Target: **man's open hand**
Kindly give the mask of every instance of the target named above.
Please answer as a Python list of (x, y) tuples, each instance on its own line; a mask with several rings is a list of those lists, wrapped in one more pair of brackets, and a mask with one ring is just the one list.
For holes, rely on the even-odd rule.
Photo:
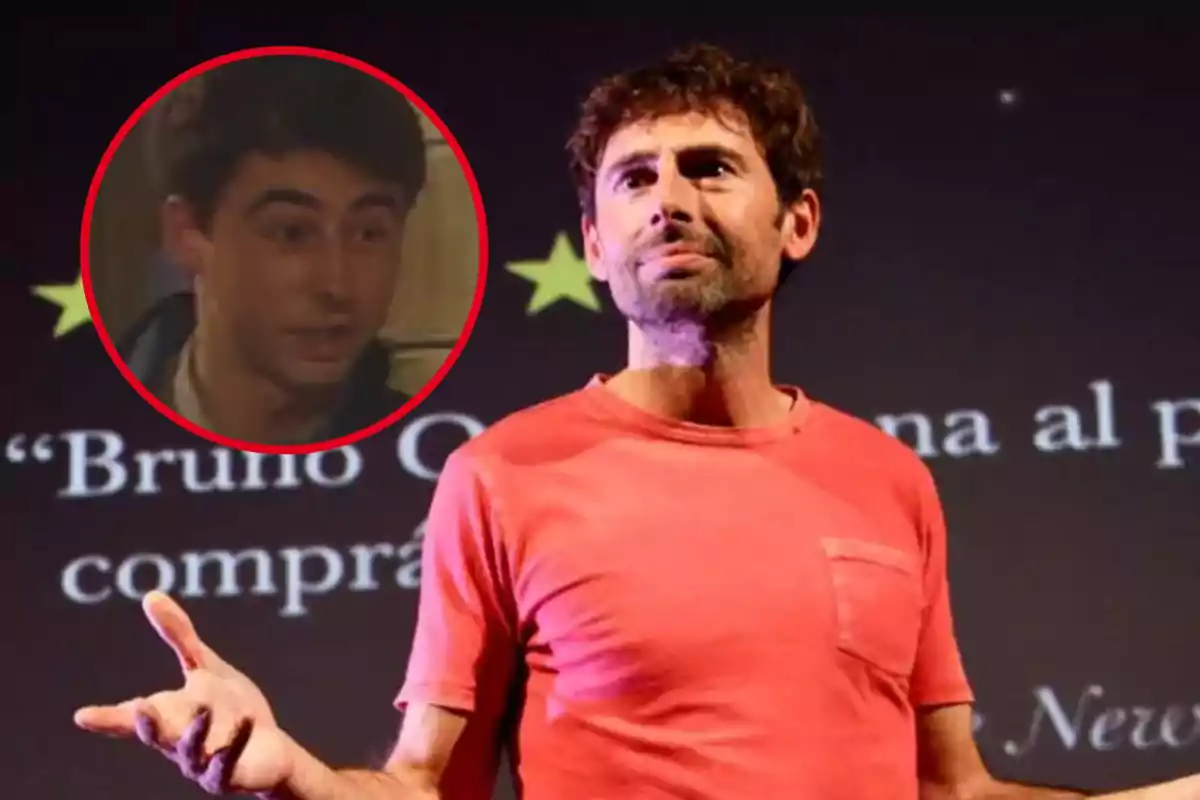
[(86, 730), (120, 738), (137, 738), (175, 762), (184, 774), (210, 793), (240, 792), (255, 793), (271, 791), (288, 779), (294, 766), (296, 745), (278, 728), (266, 698), (251, 680), (221, 658), (200, 639), (189, 617), (172, 599), (160, 592), (151, 592), (143, 599), (143, 610), (163, 641), (175, 652), (183, 674), (183, 687), (133, 699), (115, 705), (83, 707), (74, 713), (75, 724)]

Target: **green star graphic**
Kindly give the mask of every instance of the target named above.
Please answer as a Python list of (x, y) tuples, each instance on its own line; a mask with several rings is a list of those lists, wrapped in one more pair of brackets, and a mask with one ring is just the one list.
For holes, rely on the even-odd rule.
[(535, 284), (535, 288), (527, 308), (527, 314), (533, 316), (560, 300), (567, 300), (594, 312), (600, 312), (600, 302), (592, 286), (592, 279), (585, 261), (576, 254), (566, 233), (561, 231), (557, 236), (549, 256), (545, 261), (532, 260), (507, 263), (507, 270)]
[(57, 339), (66, 335), (78, 327), (92, 321), (80, 274), (73, 284), (53, 284), (33, 287), (32, 292), (37, 296), (60, 307), (60, 313), (52, 336)]

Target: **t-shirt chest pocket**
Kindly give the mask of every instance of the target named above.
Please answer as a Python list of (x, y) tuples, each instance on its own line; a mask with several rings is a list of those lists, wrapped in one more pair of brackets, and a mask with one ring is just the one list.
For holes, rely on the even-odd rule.
[(922, 619), (923, 599), (920, 562), (917, 556), (904, 550), (870, 541), (848, 538), (823, 538), (822, 545), (829, 570), (835, 607), (837, 647), (843, 651), (865, 661), (888, 673), (899, 676), (910, 676), (915, 661)]

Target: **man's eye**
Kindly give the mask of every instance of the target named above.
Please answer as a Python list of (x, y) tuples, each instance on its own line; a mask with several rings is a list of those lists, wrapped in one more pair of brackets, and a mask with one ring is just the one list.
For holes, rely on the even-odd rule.
[(620, 187), (626, 189), (637, 189), (653, 183), (654, 179), (654, 175), (652, 171), (644, 168), (629, 170), (621, 176), (619, 182)]
[(712, 160), (710, 161), (702, 161), (693, 165), (691, 172), (693, 177), (699, 179), (724, 177), (732, 174), (732, 169), (725, 162), (718, 160)]
[(359, 229), (358, 238), (363, 242), (369, 244), (376, 244), (385, 241), (390, 237), (391, 231), (387, 226), (365, 226)]
[(268, 227), (268, 236), (277, 243), (289, 246), (295, 246), (303, 244), (313, 236), (313, 226), (305, 223), (283, 222)]

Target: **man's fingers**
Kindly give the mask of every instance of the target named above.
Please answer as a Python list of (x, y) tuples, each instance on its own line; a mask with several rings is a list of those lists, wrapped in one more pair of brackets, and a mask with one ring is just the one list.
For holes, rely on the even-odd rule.
[(161, 722), (155, 713), (153, 708), (144, 706), (137, 709), (134, 714), (134, 726), (137, 738), (143, 744), (164, 753), (167, 748), (161, 743), (159, 734)]
[(184, 730), (176, 746), (177, 757), (184, 772), (194, 778), (204, 771), (207, 759), (205, 753), (205, 743), (209, 734), (212, 716), (210, 710), (202, 707)]
[(132, 700), (116, 705), (83, 707), (74, 712), (74, 721), (77, 726), (88, 731), (116, 737), (128, 738), (135, 735), (135, 716), (138, 706), (138, 701)]
[(253, 731), (253, 723), (249, 720), (243, 718), (235, 728), (231, 739), (228, 744), (217, 749), (208, 762), (205, 772), (199, 780), (199, 785), (210, 794), (224, 794), (228, 792), (237, 763), (248, 743)]
[(205, 665), (206, 648), (196, 632), (191, 620), (181, 607), (166, 594), (158, 591), (153, 591), (146, 594), (142, 602), (144, 612), (162, 640), (170, 646), (175, 653), (183, 671), (188, 672)]
[(219, 752), (228, 748), (237, 737), (239, 728), (246, 722), (246, 718), (236, 715), (224, 714), (214, 721), (207, 731), (207, 737), (203, 743), (203, 750), (199, 759), (206, 762)]

